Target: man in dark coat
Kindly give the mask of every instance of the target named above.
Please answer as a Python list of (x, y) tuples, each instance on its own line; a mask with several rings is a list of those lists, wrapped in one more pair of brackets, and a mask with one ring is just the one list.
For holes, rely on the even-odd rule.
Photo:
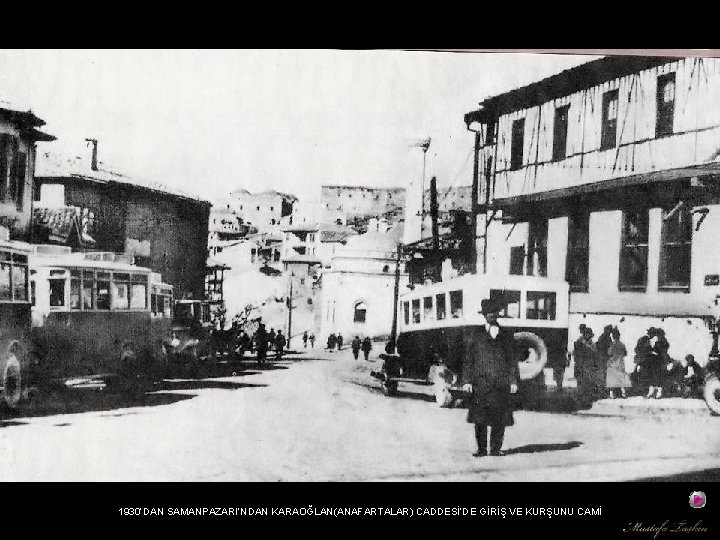
[(255, 345), (257, 353), (257, 360), (259, 365), (264, 364), (267, 355), (268, 343), (268, 335), (265, 329), (265, 325), (261, 323), (258, 328), (255, 334)]
[(478, 457), (488, 455), (487, 441), (488, 427), (490, 430), (490, 455), (500, 456), (504, 438), (505, 428), (514, 424), (512, 394), (516, 393), (519, 376), (517, 360), (514, 350), (514, 339), (511, 333), (500, 328), (496, 320), (502, 307), (498, 302), (482, 301), (481, 312), (485, 318), (485, 325), (478, 328), (469, 328), (463, 331), (464, 356), (462, 374), (463, 389), (471, 395), (467, 421), (474, 424), (478, 450), (474, 455)]
[(593, 368), (593, 393), (594, 399), (599, 399), (604, 398), (607, 392), (606, 378), (607, 370), (607, 366), (609, 358), (609, 350), (612, 343), (612, 339), (611, 335), (612, 329), (612, 325), (606, 325), (603, 330), (596, 343), (596, 364)]
[(364, 358), (367, 362), (369, 359), (369, 354), (372, 349), (372, 342), (370, 338), (369, 337), (365, 337), (362, 343), (361, 347), (363, 351), (364, 355)]
[(287, 342), (286, 339), (281, 330), (278, 330), (274, 342), (276, 353), (276, 359), (281, 361), (283, 352)]
[(343, 344), (344, 340), (342, 335), (340, 334), (338, 334), (336, 339), (337, 345), (337, 349), (340, 350), (342, 349)]
[(596, 349), (595, 345), (592, 340), (594, 334), (592, 329), (581, 323), (580, 328), (580, 337), (575, 341), (574, 346), (573, 354), (575, 362), (575, 377), (577, 385), (578, 398), (581, 406), (585, 408), (591, 407), (593, 402), (593, 375), (595, 363)]
[(360, 336), (355, 336), (351, 343), (352, 352), (355, 360), (359, 359), (358, 358), (362, 343), (359, 337)]

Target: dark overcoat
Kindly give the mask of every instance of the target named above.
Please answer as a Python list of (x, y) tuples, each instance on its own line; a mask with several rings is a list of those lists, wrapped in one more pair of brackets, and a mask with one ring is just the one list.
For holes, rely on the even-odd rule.
[(513, 334), (501, 328), (495, 340), (490, 336), (484, 326), (463, 329), (463, 366), (461, 380), (463, 384), (471, 384), (473, 388), (469, 403), (467, 422), (486, 425), (513, 425), (513, 400), (511, 392), (511, 384), (518, 384), (518, 367)]

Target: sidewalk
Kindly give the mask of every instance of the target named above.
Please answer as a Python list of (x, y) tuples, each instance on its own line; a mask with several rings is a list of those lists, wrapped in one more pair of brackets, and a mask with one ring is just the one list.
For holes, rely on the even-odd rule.
[(641, 396), (635, 396), (624, 399), (605, 399), (595, 402), (591, 409), (577, 411), (578, 415), (599, 416), (621, 416), (625, 417), (642, 416), (688, 415), (701, 416), (712, 416), (711, 412), (704, 400), (691, 398), (685, 399), (678, 397), (673, 397), (658, 399), (647, 399)]

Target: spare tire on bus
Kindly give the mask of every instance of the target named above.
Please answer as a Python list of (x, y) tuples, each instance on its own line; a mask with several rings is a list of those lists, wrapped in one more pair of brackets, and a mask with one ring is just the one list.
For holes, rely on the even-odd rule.
[(705, 400), (712, 413), (716, 415), (720, 415), (720, 379), (715, 375), (711, 375), (707, 377), (704, 385), (703, 394)]
[(514, 337), (517, 347), (522, 353), (519, 363), (519, 374), (521, 380), (527, 380), (532, 379), (542, 373), (548, 361), (548, 349), (543, 339), (534, 333), (525, 331), (514, 333)]
[(6, 406), (12, 409), (16, 408), (21, 400), (22, 390), (22, 384), (21, 367), (19, 361), (14, 353), (9, 353), (2, 372), (3, 401)]

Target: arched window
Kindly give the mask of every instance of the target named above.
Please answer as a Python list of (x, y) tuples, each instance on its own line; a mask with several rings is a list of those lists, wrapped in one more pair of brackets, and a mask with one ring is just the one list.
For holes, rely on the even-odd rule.
[(366, 311), (367, 311), (365, 302), (360, 301), (360, 302), (355, 303), (354, 308), (354, 323), (366, 323)]

